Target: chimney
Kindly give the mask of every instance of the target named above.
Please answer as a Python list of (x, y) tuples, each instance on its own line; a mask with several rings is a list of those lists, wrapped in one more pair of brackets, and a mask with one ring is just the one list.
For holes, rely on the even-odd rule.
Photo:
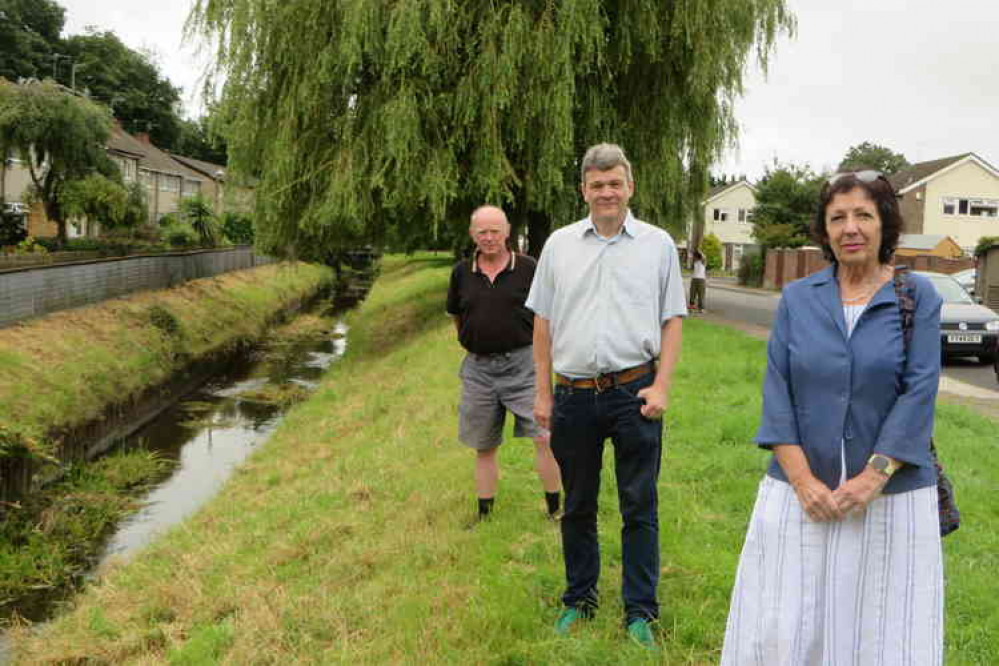
[(150, 138), (148, 132), (138, 132), (134, 135), (140, 142), (147, 145), (151, 145)]

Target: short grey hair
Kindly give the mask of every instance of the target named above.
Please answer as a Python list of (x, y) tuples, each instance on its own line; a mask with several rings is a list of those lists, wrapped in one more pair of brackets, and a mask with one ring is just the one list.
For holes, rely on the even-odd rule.
[(480, 213), (488, 209), (496, 210), (502, 214), (508, 228), (511, 226), (505, 212), (501, 207), (490, 204), (484, 204), (476, 208), (472, 213), (470, 217), (470, 227), (474, 224)]
[(591, 170), (606, 171), (623, 165), (628, 182), (633, 182), (632, 167), (620, 145), (610, 143), (600, 143), (589, 148), (584, 155), (581, 167), (581, 182), (585, 184), (585, 174)]

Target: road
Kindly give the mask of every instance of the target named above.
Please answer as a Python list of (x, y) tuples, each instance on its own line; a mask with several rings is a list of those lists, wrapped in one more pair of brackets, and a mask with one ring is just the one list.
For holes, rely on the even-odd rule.
[[(713, 279), (709, 284), (706, 299), (707, 318), (723, 320), (746, 325), (750, 332), (761, 332), (770, 328), (779, 299), (776, 293), (738, 288), (734, 285), (722, 285)], [(941, 384), (942, 391), (979, 399), (999, 401), (999, 384), (992, 366), (979, 365), (975, 359), (948, 359), (943, 369)]]

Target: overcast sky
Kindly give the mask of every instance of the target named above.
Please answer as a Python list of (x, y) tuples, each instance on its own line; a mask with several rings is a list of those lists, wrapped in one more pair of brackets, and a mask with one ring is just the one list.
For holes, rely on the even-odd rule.
[[(912, 163), (972, 151), (999, 167), (999, 0), (952, 0), (947, 3), (927, 0), (787, 0), (799, 23), (794, 39), (781, 39), (766, 79), (751, 67), (745, 96), (735, 109), (741, 127), (740, 146), (715, 171), (757, 178), (775, 157), (784, 162), (807, 163), (817, 170), (834, 168), (849, 147), (869, 139), (904, 154)], [(80, 33), (89, 24), (112, 30), (130, 47), (154, 49), (161, 69), (175, 85), (183, 87), (183, 100), (190, 113), (197, 113), (196, 89), (204, 68), (191, 46), (181, 46), (181, 32), (193, 0), (56, 0), (67, 9), (66, 34)]]

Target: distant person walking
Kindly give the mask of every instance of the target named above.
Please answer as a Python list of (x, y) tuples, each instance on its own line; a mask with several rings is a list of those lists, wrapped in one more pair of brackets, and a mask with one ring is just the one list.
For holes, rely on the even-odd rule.
[(694, 261), (690, 286), (690, 290), (689, 309), (693, 312), (703, 312), (706, 287), (707, 270), (704, 256), (700, 250), (695, 250), (693, 254)]
[(943, 663), (944, 582), (936, 472), (931, 454), (935, 399), (940, 375), (940, 297), (927, 279), (893, 271), (892, 259), (903, 225), (895, 192), (886, 178), (876, 171), (837, 173), (824, 185), (812, 232), (832, 266), (785, 286), (768, 345), (762, 416), (755, 442), (774, 453), (767, 474), (760, 484), (735, 580), (721, 661), (722, 666), (790, 665), (937, 666)]
[(544, 247), (527, 304), (535, 313), (534, 351), (538, 386), (534, 413), (540, 424), (552, 430), (552, 449), (560, 466), (566, 495), (561, 530), (567, 588), (562, 597), (564, 608), (555, 624), (555, 632), (566, 635), (579, 621), (592, 615), (597, 608), (600, 565), (597, 517), (604, 440), (613, 441), (619, 507), (622, 517), (622, 587), (627, 633), (638, 644), (655, 650), (653, 623), (658, 617), (657, 587), (660, 573), (657, 488), (662, 450), (662, 416), (667, 408), (673, 370), (680, 348), (685, 302), (678, 252), (668, 232), (635, 219), (627, 206), (634, 190), (631, 166), (620, 146), (602, 143), (587, 150), (581, 165), (581, 190), (590, 212), (589, 217), (554, 231)]
[(459, 409), (459, 439), (476, 452), (475, 476), (478, 510), (473, 524), (490, 515), (496, 496), (499, 475), (498, 454), (507, 409), (515, 416), (514, 437), (532, 437), (535, 444), (535, 467), (544, 488), (547, 514), (552, 519), (559, 517), (561, 484), (558, 467), (549, 446), (549, 434), (535, 422), (533, 415), (535, 380), (532, 358), (533, 313), (524, 306), (537, 265), (533, 258), (511, 252), (507, 245), (510, 227), (504, 212), (495, 206), (482, 206), (472, 213), (469, 232), (476, 248), (470, 259), (457, 263), (452, 270), (446, 308), (453, 319), (460, 343), (468, 352), (461, 365), (462, 394)]

